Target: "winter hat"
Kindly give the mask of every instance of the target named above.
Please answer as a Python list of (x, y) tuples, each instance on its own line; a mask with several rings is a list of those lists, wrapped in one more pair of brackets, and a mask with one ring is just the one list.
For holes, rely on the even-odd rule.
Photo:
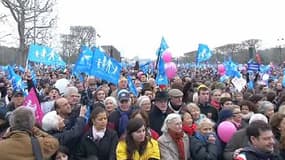
[(219, 116), (218, 114), (219, 118), (218, 122), (222, 122), (229, 118), (233, 117), (233, 111), (230, 109), (223, 109), (219, 112)]
[(55, 130), (57, 130), (59, 121), (58, 115), (57, 115), (56, 111), (50, 111), (52, 112), (47, 112), (49, 113), (45, 114), (42, 120), (42, 129), (46, 131)]

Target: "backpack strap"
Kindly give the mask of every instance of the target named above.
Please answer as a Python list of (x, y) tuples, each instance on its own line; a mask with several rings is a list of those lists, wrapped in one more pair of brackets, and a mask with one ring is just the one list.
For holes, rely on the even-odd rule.
[(33, 153), (35, 157), (35, 160), (43, 160), (43, 158), (40, 145), (38, 139), (36, 137), (32, 136), (31, 137), (31, 141)]

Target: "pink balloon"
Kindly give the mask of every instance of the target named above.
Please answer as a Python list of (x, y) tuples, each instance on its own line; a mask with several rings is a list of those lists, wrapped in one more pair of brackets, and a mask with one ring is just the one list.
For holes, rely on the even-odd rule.
[(226, 143), (229, 142), (229, 141), (232, 137), (233, 135), (237, 130), (233, 123), (228, 121), (225, 121), (221, 122), (218, 126), (217, 131), (218, 135), (222, 141)]
[(219, 64), (218, 67), (218, 72), (222, 77), (225, 73), (225, 66), (223, 64)]
[(218, 71), (222, 71), (220, 72), (225, 71), (225, 66), (222, 64), (218, 64)]
[(177, 70), (176, 64), (173, 62), (168, 62), (170, 63), (165, 63), (165, 68), (166, 76), (170, 79), (172, 79), (176, 76)]
[(163, 52), (162, 58), (165, 63), (171, 62), (172, 60), (172, 53), (168, 51), (164, 51), (166, 52)]

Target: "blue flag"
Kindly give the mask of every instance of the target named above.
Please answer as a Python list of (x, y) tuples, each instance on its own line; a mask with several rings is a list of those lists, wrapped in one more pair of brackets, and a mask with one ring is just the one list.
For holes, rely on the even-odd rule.
[(73, 69), (73, 73), (78, 76), (79, 76), (80, 73), (87, 73), (85, 74), (90, 75), (91, 67), (92, 63), (91, 62), (93, 54), (92, 50), (88, 47), (86, 46), (82, 46), (80, 50), (81, 51), (78, 59), (77, 60)]
[(37, 78), (35, 73), (33, 67), (28, 64), (28, 68), (31, 74), (31, 77), (33, 82), (36, 87), (37, 85)]
[(158, 60), (157, 65), (158, 65), (157, 68), (156, 83), (159, 85), (167, 85), (168, 83), (168, 79), (166, 75), (164, 66), (164, 62), (162, 58), (162, 55), (164, 51), (168, 48), (169, 48), (164, 38), (165, 37), (162, 37), (160, 46), (158, 50), (157, 51), (157, 62)]
[(212, 55), (212, 53), (207, 45), (203, 44), (199, 44), (196, 58), (196, 63), (200, 63), (206, 61), (210, 59)]
[(128, 87), (131, 93), (133, 93), (137, 98), (138, 94), (136, 87), (133, 82), (132, 78), (129, 76), (128, 77)]
[(28, 60), (30, 61), (39, 63), (47, 65), (58, 66), (65, 66), (66, 64), (62, 59), (58, 53), (53, 49), (45, 46), (39, 45), (33, 44), (35, 45), (30, 45), (28, 56)]
[(102, 51), (99, 48), (95, 47), (93, 49), (92, 63), (91, 66), (90, 74), (107, 81), (116, 84), (118, 84), (118, 80), (119, 80), (122, 68), (119, 62), (116, 60), (108, 56)]
[(25, 90), (22, 79), (19, 75), (15, 73), (13, 68), (10, 66), (8, 66), (9, 77), (12, 82), (12, 86), (13, 90), (23, 90), (21, 91), (25, 92)]
[(151, 61), (149, 61), (144, 64), (140, 65), (140, 67), (139, 67), (142, 72), (146, 74), (149, 73), (150, 69), (151, 65), (150, 67)]

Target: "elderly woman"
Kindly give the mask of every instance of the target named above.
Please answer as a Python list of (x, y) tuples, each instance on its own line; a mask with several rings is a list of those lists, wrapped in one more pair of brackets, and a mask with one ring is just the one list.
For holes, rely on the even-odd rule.
[(146, 128), (144, 120), (140, 118), (134, 118), (129, 121), (127, 127), (127, 131), (126, 138), (118, 143), (116, 151), (116, 156), (118, 160), (159, 160), (160, 158), (160, 154), (157, 141), (149, 137), (146, 131)]
[(115, 98), (110, 96), (111, 97), (107, 97), (104, 101), (105, 109), (107, 112), (108, 117), (118, 106), (117, 102)]
[(142, 110), (148, 113), (149, 111), (150, 113), (151, 107), (151, 101), (149, 97), (147, 96), (140, 96), (137, 101), (137, 105), (136, 106)]
[(107, 113), (104, 108), (98, 107), (92, 111), (91, 116), (92, 126), (87, 133), (83, 138), (79, 144), (79, 147), (76, 154), (77, 159), (83, 159), (90, 158), (90, 159), (95, 157), (99, 160), (111, 160), (115, 159), (116, 155), (115, 154), (116, 146), (118, 142), (118, 137), (116, 133), (114, 131), (107, 129)]
[(163, 132), (162, 136), (160, 136), (158, 140), (161, 156), (161, 160), (187, 160), (191, 159), (189, 151), (189, 139), (188, 135), (185, 134), (182, 129), (182, 120), (180, 115), (175, 113), (170, 113), (166, 118), (162, 127), (161, 131)]
[(260, 103), (258, 108), (258, 112), (264, 114), (268, 119), (269, 120), (270, 120), (274, 113), (274, 108), (275, 108), (274, 104), (268, 101), (263, 101), (261, 102)]
[(218, 160), (218, 147), (217, 138), (214, 131), (213, 126), (214, 128), (214, 124), (210, 119), (206, 118), (199, 123), (198, 128), (198, 129), (193, 137), (191, 137), (190, 144), (191, 147), (190, 148), (191, 155), (193, 160)]

